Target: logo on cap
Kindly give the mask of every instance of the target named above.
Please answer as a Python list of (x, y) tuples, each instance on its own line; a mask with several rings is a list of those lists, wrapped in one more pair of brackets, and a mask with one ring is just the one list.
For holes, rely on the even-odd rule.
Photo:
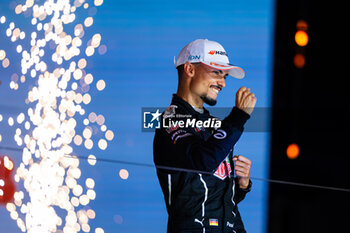
[(198, 55), (190, 55), (188, 58), (188, 60), (191, 60), (200, 59), (200, 56)]
[(218, 64), (213, 62), (210, 62), (211, 67), (212, 66), (221, 67), (226, 67), (228, 66)]
[(229, 56), (225, 53), (227, 52), (221, 51), (212, 50), (207, 54), (214, 55), (215, 54)]

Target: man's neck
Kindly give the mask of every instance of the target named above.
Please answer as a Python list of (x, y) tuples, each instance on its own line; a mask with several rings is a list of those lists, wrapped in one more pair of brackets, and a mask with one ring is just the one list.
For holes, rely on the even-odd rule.
[(201, 109), (203, 109), (203, 105), (204, 103), (202, 99), (198, 97), (197, 98), (192, 94), (189, 92), (186, 93), (186, 92), (179, 90), (178, 89), (176, 95), (184, 100), (192, 106)]

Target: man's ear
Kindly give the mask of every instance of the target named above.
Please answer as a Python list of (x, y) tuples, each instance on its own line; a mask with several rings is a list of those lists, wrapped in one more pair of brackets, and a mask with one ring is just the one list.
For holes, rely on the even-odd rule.
[(186, 62), (184, 65), (184, 75), (185, 73), (187, 77), (193, 77), (195, 74), (195, 66), (189, 62)]

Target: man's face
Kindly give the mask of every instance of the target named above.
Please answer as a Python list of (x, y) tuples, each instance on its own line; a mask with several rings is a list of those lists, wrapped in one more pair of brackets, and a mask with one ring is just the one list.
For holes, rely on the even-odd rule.
[(220, 70), (212, 68), (204, 64), (200, 63), (195, 66), (196, 72), (191, 83), (191, 92), (199, 97), (206, 103), (211, 106), (216, 105), (217, 99), (218, 94), (222, 89), (225, 85), (225, 80), (228, 75), (228, 70)]

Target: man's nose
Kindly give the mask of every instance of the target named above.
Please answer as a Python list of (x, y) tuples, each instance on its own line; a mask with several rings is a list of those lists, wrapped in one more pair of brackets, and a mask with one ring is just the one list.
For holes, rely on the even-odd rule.
[(224, 88), (226, 86), (225, 79), (226, 78), (220, 78), (222, 79), (218, 80), (218, 85), (222, 88)]

